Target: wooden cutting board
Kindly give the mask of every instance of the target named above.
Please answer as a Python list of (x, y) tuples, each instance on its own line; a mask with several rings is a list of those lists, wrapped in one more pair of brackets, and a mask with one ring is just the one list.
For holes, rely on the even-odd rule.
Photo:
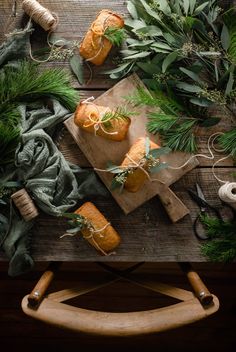
[[(111, 141), (79, 129), (74, 123), (74, 115), (65, 121), (65, 125), (84, 154), (94, 168), (105, 169), (107, 161), (111, 161), (116, 165), (120, 165), (125, 155), (136, 140), (140, 137), (145, 136), (149, 136), (152, 141), (157, 142), (158, 137), (152, 135), (146, 132), (147, 112), (147, 107), (134, 107), (128, 105), (124, 97), (130, 95), (140, 86), (145, 87), (142, 82), (136, 74), (134, 74), (122, 80), (95, 100), (95, 104), (106, 106), (113, 108), (126, 105), (128, 110), (137, 112), (137, 114), (131, 117), (132, 122), (126, 140), (119, 142)], [(147, 180), (141, 190), (135, 193), (130, 193), (125, 190), (121, 193), (118, 191), (111, 192), (114, 198), (126, 214), (132, 211), (159, 193), (159, 189), (156, 183)], [(180, 179), (183, 175), (197, 166), (198, 162), (195, 157), (183, 168), (179, 170), (175, 170), (165, 169), (158, 173), (158, 179), (168, 186)], [(170, 165), (175, 167), (184, 164), (185, 161), (189, 159), (190, 155), (182, 152), (174, 152), (162, 157), (162, 161), (166, 161)], [(99, 176), (109, 190), (113, 175), (107, 172), (97, 172)]]

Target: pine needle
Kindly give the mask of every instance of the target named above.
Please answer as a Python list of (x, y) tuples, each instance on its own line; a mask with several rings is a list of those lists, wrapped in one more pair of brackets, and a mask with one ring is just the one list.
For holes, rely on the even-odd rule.
[(121, 45), (123, 41), (125, 36), (125, 32), (123, 28), (115, 27), (109, 27), (105, 29), (104, 35), (112, 44), (116, 46), (120, 46)]
[(236, 159), (236, 128), (235, 128), (230, 131), (225, 133), (219, 137), (219, 143), (221, 146), (225, 151), (226, 152), (230, 154)]
[(67, 108), (71, 111), (74, 111), (78, 97), (76, 91), (70, 87), (69, 77), (67, 73), (60, 69), (54, 69), (46, 70), (41, 73), (39, 73), (36, 65), (26, 61), (22, 61), (17, 68), (10, 66), (5, 67), (3, 72), (1, 72), (0, 79), (0, 103), (4, 106), (11, 103), (30, 101), (45, 97), (53, 97), (59, 101)]
[(201, 250), (203, 254), (207, 256), (211, 261), (225, 262), (229, 262), (233, 261), (236, 257), (236, 221), (222, 221), (221, 219), (208, 217), (209, 216), (205, 216), (200, 219), (206, 227), (207, 234), (211, 240), (201, 246)]

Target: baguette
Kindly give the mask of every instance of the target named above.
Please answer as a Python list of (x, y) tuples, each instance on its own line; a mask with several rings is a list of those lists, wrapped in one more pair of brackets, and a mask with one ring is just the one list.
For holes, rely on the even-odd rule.
[(112, 43), (106, 38), (103, 35), (107, 27), (116, 27), (120, 28), (124, 27), (124, 20), (118, 15), (109, 10), (103, 9), (97, 16), (95, 20), (90, 27), (83, 40), (80, 46), (79, 50), (81, 56), (96, 65), (102, 65), (110, 51), (112, 47)]
[(95, 230), (104, 229), (97, 232), (93, 232), (88, 228), (86, 227), (81, 230), (83, 237), (94, 247), (100, 252), (105, 255), (113, 251), (120, 243), (120, 236), (116, 231), (109, 223), (102, 213), (98, 210), (94, 204), (90, 202), (86, 202), (79, 208), (74, 212), (84, 217), (85, 219), (89, 221)]
[(77, 107), (74, 117), (74, 121), (76, 125), (86, 131), (91, 133), (95, 133), (100, 136), (110, 140), (116, 141), (120, 141), (124, 140), (128, 132), (131, 121), (129, 117), (119, 118), (120, 119), (115, 118), (110, 120), (108, 125), (102, 123), (102, 128), (98, 123), (98, 128), (95, 132), (95, 127), (96, 123), (95, 121), (99, 122), (100, 115), (113, 111), (110, 108), (93, 104), (80, 103)]

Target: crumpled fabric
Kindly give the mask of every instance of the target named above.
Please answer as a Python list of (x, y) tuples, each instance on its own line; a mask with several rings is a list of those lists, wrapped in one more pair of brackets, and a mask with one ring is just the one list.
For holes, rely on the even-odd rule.
[[(56, 100), (51, 100), (47, 105), (40, 101), (35, 104), (23, 104), (19, 106), (22, 118), (21, 123), (21, 140), (16, 151), (14, 169), (10, 169), (5, 172), (4, 179), (14, 179), (21, 182), (33, 199), (37, 207), (46, 213), (55, 216), (75, 206), (77, 202), (85, 196), (98, 194), (103, 195), (107, 194), (106, 190), (97, 179), (95, 174), (67, 162), (53, 141), (52, 136), (56, 125), (66, 119), (70, 116), (69, 112)], [(8, 215), (10, 225), (8, 227), (0, 221), (0, 246), (4, 251), (9, 259), (9, 266), (8, 273), (12, 276), (16, 276), (26, 272), (33, 268), (34, 263), (30, 253), (30, 246), (34, 221), (25, 222), (14, 209), (11, 205), (4, 215)], [(20, 34), (13, 34), (0, 48), (0, 65), (25, 56), (31, 29), (28, 27), (25, 31), (21, 31)]]

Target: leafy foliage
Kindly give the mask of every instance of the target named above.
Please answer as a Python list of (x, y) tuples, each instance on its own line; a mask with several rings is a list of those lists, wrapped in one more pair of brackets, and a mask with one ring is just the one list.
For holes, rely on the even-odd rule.
[(217, 218), (212, 218), (205, 215), (202, 219), (203, 224), (206, 226), (207, 232), (211, 240), (201, 246), (201, 252), (205, 255), (212, 261), (229, 262), (233, 261), (236, 257), (236, 221), (230, 222), (223, 221)]
[[(146, 103), (150, 106), (157, 107), (158, 111), (155, 120), (153, 115), (147, 129), (161, 132), (165, 140), (170, 141), (170, 145), (174, 148), (192, 152), (196, 149), (195, 136), (195, 126), (206, 128), (218, 123), (220, 119), (210, 118), (209, 107), (215, 105), (225, 110), (235, 101), (236, 91), (235, 79), (236, 75), (235, 67), (236, 61), (236, 31), (235, 16), (236, 12), (234, 8), (226, 9), (221, 8), (218, 1), (214, 0), (205, 1), (201, 0), (129, 0), (126, 5), (132, 18), (126, 19), (126, 34), (125, 47), (121, 50), (122, 60), (120, 66), (108, 72), (112, 78), (120, 78), (133, 71), (138, 72), (150, 91), (151, 95), (158, 95), (152, 103), (146, 95), (141, 97), (142, 104)], [(184, 124), (184, 140), (173, 141), (174, 136), (183, 131), (179, 128), (179, 124)], [(159, 128), (164, 122), (168, 126), (168, 133), (163, 134), (163, 129)], [(177, 110), (170, 112), (169, 108), (173, 102)], [(163, 104), (164, 95), (168, 101)], [(192, 118), (196, 118), (196, 122), (192, 123)], [(160, 118), (158, 122), (158, 113)]]
[(120, 106), (122, 107), (117, 107), (115, 110), (106, 112), (103, 116), (102, 119), (103, 125), (106, 127), (110, 127), (110, 125), (111, 121), (115, 119), (122, 120), (126, 120), (131, 116), (137, 114), (137, 113), (132, 111), (128, 111), (126, 107), (124, 107)]

